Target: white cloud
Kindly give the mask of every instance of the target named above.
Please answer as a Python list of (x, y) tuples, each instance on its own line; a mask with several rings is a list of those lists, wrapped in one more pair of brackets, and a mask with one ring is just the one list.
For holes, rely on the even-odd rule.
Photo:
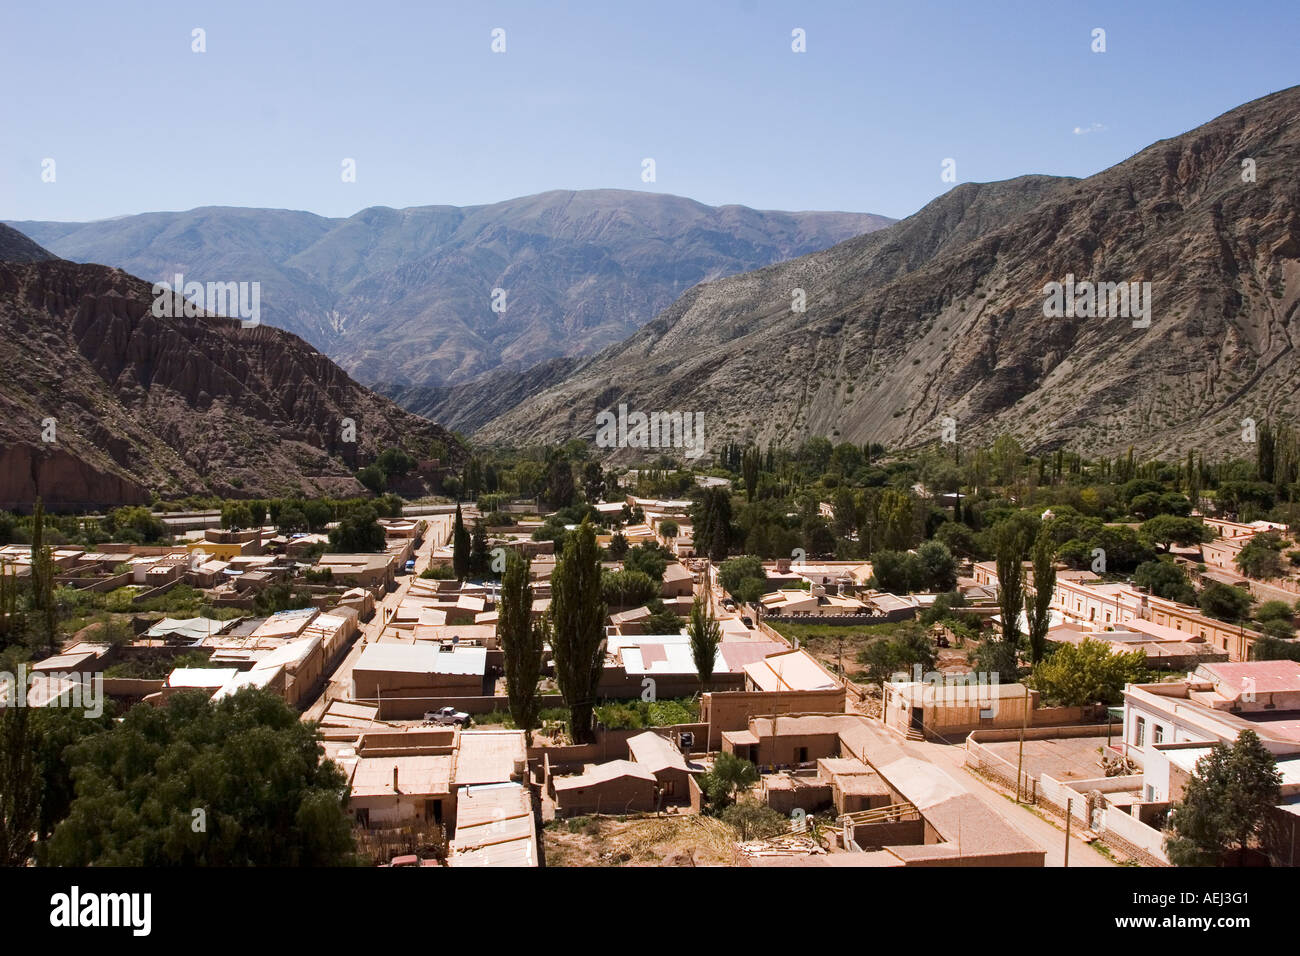
[(1099, 131), (1103, 131), (1107, 128), (1103, 124), (1095, 122), (1086, 127), (1077, 126), (1073, 128), (1074, 135), (1085, 135)]

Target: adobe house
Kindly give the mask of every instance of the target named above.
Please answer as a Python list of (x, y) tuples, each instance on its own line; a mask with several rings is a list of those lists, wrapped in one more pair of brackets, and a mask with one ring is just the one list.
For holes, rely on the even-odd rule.
[(882, 719), (886, 726), (900, 734), (912, 737), (960, 737), (971, 731), (981, 729), (1016, 728), (1034, 723), (1033, 712), (1039, 707), (1039, 693), (1020, 684), (964, 683), (969, 674), (944, 675), (934, 672), (925, 681), (887, 681), (883, 688)]
[(654, 774), (643, 765), (627, 760), (616, 760), (593, 766), (581, 775), (550, 778), (549, 788), (556, 805), (556, 816), (561, 817), (593, 813), (616, 814), (653, 811), (658, 807), (658, 782)]
[(452, 781), (457, 735), (456, 728), (434, 728), (415, 731), (384, 731), (363, 733), (354, 752), (343, 751), (336, 760), (348, 775), (351, 791), (349, 810), (361, 826), (380, 829), (427, 821), (452, 828), (455, 818), (455, 802)]
[(689, 765), (683, 755), (670, 740), (652, 731), (648, 731), (629, 738), (627, 745), (632, 760), (651, 772), (656, 780), (662, 803), (689, 803), (689, 780), (693, 773), (703, 772), (703, 767)]
[(824, 758), (841, 756), (841, 732), (848, 721), (853, 722), (857, 717), (841, 714), (803, 714), (752, 717), (744, 730), (722, 732), (722, 751), (747, 759), (762, 769), (808, 765)]
[(428, 642), (409, 643), (381, 642), (365, 646), (352, 671), (352, 700), (378, 704), (380, 719), (416, 719), (432, 708), (433, 704), (446, 698), (482, 696), (487, 655), (487, 648), (461, 645), (435, 645)]

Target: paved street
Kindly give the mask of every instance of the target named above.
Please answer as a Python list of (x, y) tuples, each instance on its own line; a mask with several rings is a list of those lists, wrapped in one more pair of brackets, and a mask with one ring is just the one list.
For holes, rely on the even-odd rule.
[(388, 620), (404, 598), (412, 583), (421, 572), (429, 567), (432, 551), (449, 539), (454, 518), (448, 515), (426, 516), (428, 527), (423, 542), (415, 554), (415, 568), (412, 573), (399, 576), (396, 588), (377, 601), (374, 614), (370, 621), (362, 623), (359, 636), (331, 677), (321, 695), (302, 715), (305, 720), (320, 719), (327, 705), (327, 700), (346, 697), (350, 691), (352, 669), (367, 644), (375, 642), (381, 634)]

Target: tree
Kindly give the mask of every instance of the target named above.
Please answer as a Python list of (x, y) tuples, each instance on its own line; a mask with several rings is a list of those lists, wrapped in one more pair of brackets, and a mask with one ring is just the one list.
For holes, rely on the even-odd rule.
[(723, 751), (717, 758), (711, 770), (700, 776), (699, 781), (702, 790), (707, 797), (711, 808), (716, 811), (724, 809), (731, 803), (737, 791), (746, 790), (759, 781), (759, 774), (755, 764), (732, 753)]
[(760, 452), (756, 446), (746, 446), (742, 456), (742, 478), (745, 489), (747, 501), (753, 502), (758, 482), (760, 467)]
[(876, 589), (895, 594), (906, 594), (923, 588), (923, 569), (918, 555), (914, 553), (886, 550), (877, 552), (872, 557), (872, 569)]
[(1202, 611), (1209, 616), (1230, 623), (1239, 623), (1249, 616), (1252, 600), (1248, 594), (1240, 589), (1217, 582), (1210, 582), (1200, 593), (1198, 603)]
[(122, 506), (111, 511), (105, 523), (106, 529), (111, 534), (125, 533), (124, 537), (138, 536), (139, 542), (146, 543), (162, 540), (170, 535), (165, 523), (148, 508), (143, 506)]
[(1278, 600), (1272, 600), (1261, 603), (1255, 611), (1256, 620), (1263, 622), (1275, 620), (1284, 621), (1290, 627), (1294, 616), (1294, 609), (1292, 605), (1284, 601)]
[(43, 629), (50, 655), (57, 651), (57, 604), (55, 598), (55, 568), (52, 549), (44, 543), (44, 510), (42, 500), (38, 497), (34, 504), (32, 531), (31, 556), (32, 606)]
[(741, 841), (762, 839), (782, 833), (790, 829), (791, 821), (783, 814), (757, 799), (743, 799), (725, 808), (719, 815), (721, 820), (736, 829)]
[(705, 594), (702, 592), (695, 597), (687, 630), (693, 661), (699, 677), (702, 691), (707, 689), (712, 677), (718, 647), (721, 641), (720, 625), (710, 612), (707, 605)]
[(303, 510), (296, 505), (289, 505), (279, 510), (276, 524), (279, 531), (286, 534), (304, 531), (308, 525), (306, 516)]
[(924, 628), (914, 622), (906, 622), (893, 637), (876, 639), (870, 642), (859, 652), (858, 661), (867, 667), (867, 678), (869, 682), (882, 686), (899, 674), (906, 674), (910, 680), (918, 664), (923, 672), (932, 670), (936, 663), (934, 646)]
[(512, 548), (507, 554), (505, 571), (502, 580), (497, 629), (498, 642), (503, 650), (505, 674), (511, 717), (517, 727), (525, 731), (526, 745), (531, 745), (533, 731), (538, 725), (542, 701), (537, 691), (542, 672), (545, 642), (547, 637), (545, 620), (534, 623), (532, 616), (532, 588), (530, 582), (530, 561)]
[(703, 489), (699, 498), (692, 508), (693, 534), (697, 553), (705, 553), (715, 563), (724, 561), (728, 553), (732, 536), (731, 521), (731, 497), (728, 489), (711, 487)]
[(974, 536), (970, 528), (964, 523), (948, 521), (938, 527), (934, 535), (934, 540), (941, 542), (954, 554), (964, 557), (974, 557), (976, 553)]
[(378, 524), (374, 509), (368, 505), (362, 505), (349, 512), (329, 534), (330, 547), (332, 552), (353, 553), (383, 552), (386, 544), (386, 536), (383, 528)]
[(1132, 581), (1134, 585), (1145, 588), (1155, 596), (1185, 604), (1193, 604), (1196, 599), (1195, 592), (1188, 581), (1186, 574), (1181, 567), (1169, 561), (1156, 560), (1142, 563), (1135, 570)]
[(546, 500), (551, 507), (557, 509), (567, 507), (573, 504), (576, 496), (576, 490), (571, 463), (565, 458), (560, 457), (551, 462), (547, 475), (547, 483)]
[(227, 502), (222, 506), (221, 523), (223, 528), (236, 531), (248, 528), (253, 525), (252, 512), (245, 502)]
[(766, 591), (766, 572), (760, 558), (751, 554), (728, 559), (718, 567), (718, 580), (724, 590), (743, 603), (749, 603), (758, 599)]
[(609, 551), (612, 558), (616, 560), (622, 560), (624, 556), (628, 553), (629, 545), (625, 535), (620, 531), (616, 531), (612, 536), (609, 547)]
[(582, 484), (584, 497), (590, 503), (594, 504), (602, 500), (606, 490), (607, 484), (604, 471), (600, 463), (592, 461), (585, 464), (582, 471)]
[(652, 541), (636, 546), (627, 551), (623, 558), (623, 565), (625, 570), (643, 572), (655, 582), (662, 582), (664, 573), (671, 558), (671, 554)]
[(360, 469), (355, 476), (358, 482), (368, 490), (377, 495), (382, 494), (386, 487), (387, 477), (384, 471), (378, 464), (372, 463)]
[(602, 576), (602, 597), (606, 604), (613, 607), (633, 608), (644, 604), (660, 594), (660, 585), (644, 572), (635, 570), (625, 570), (616, 572), (605, 572)]
[(673, 611), (667, 608), (661, 598), (654, 598), (645, 604), (652, 614), (642, 624), (647, 634), (680, 634), (682, 629), (681, 618)]
[[(394, 476), (403, 477), (416, 467), (417, 461), (403, 449), (395, 446), (390, 446), (381, 453), (376, 460), (376, 464), (386, 477)], [(471, 459), (476, 465), (478, 459)]]
[(1145, 657), (1142, 651), (1112, 653), (1109, 644), (1086, 638), (1080, 645), (1062, 644), (1047, 658), (1035, 666), (1029, 679), (1030, 684), (1046, 698), (1063, 706), (1082, 706), (1095, 703), (1116, 704), (1121, 701), (1125, 684), (1141, 681), (1145, 675)]
[(349, 789), (346, 777), (336, 764), (325, 758), (314, 725), (304, 722), (276, 693), (247, 687), (213, 704), (202, 694), (180, 693), (160, 707), (134, 707), (108, 730), (90, 736), (72, 747), (69, 762), (77, 767), (75, 794), (68, 816), (56, 826), (49, 843), (49, 864), (56, 866), (329, 866), (351, 862), (354, 853), (351, 825), (344, 809)]
[[(10, 701), (8, 706), (0, 711), (0, 867), (25, 866), (31, 856), (38, 829), (44, 782), (35, 755), (36, 743), (31, 728), (30, 708), (17, 701)], [(11, 684), (11, 693), (19, 692)]]
[(1182, 799), (1171, 808), (1165, 847), (1171, 862), (1179, 866), (1224, 866), (1230, 850), (1236, 849), (1237, 864), (1242, 866), (1251, 844), (1263, 837), (1268, 813), (1280, 800), (1281, 775), (1274, 758), (1252, 730), (1243, 730), (1231, 747), (1218, 742), (1196, 764), (1195, 773), (1187, 783)]
[(1212, 534), (1200, 519), (1173, 516), (1168, 514), (1159, 514), (1142, 523), (1139, 528), (1140, 532), (1162, 547), (1165, 551), (1169, 551), (1172, 544), (1177, 544), (1185, 547), (1206, 542), (1212, 539)]
[(592, 717), (597, 687), (604, 663), (606, 605), (601, 598), (601, 580), (600, 551), (596, 543), (594, 526), (586, 517), (568, 539), (552, 573), (552, 641), (556, 680), (570, 714), (571, 733), (576, 743), (592, 740)]
[(453, 550), (453, 567), (458, 580), (463, 581), (467, 579), (470, 571), (470, 550), (471, 544), (470, 537), (465, 527), (461, 508), (458, 501), (454, 518), (452, 538)]
[(922, 543), (915, 551), (924, 587), (929, 591), (946, 592), (953, 590), (957, 582), (957, 563), (949, 548), (940, 541), (933, 540)]
[(1254, 535), (1243, 547), (1234, 559), (1235, 564), (1242, 574), (1255, 579), (1266, 579), (1280, 577), (1285, 573), (1281, 557), (1281, 553), (1283, 546), (1279, 536), (1275, 531)]
[(1047, 635), (1050, 625), (1050, 606), (1056, 583), (1053, 540), (1049, 528), (1043, 525), (1036, 537), (1032, 552), (1033, 583), (1034, 593), (1025, 595), (1024, 602), (1031, 658), (1031, 663), (1036, 665), (1043, 659), (1047, 644)]
[(1024, 574), (1023, 561), (1026, 553), (1025, 538), (1022, 528), (1013, 521), (1008, 520), (999, 525), (995, 534), (996, 566), (998, 581), (998, 596), (1001, 619), (1002, 642), (1013, 649), (1018, 647), (1021, 636), (1019, 618), (1023, 606)]
[(476, 519), (470, 534), (471, 541), (468, 562), (468, 573), (472, 576), (482, 577), (491, 574), (491, 558), (488, 546), (486, 528), (482, 519)]

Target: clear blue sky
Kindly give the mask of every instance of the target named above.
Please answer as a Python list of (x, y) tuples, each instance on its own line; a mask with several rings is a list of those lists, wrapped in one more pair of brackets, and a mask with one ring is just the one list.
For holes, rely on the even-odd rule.
[[(619, 187), (685, 195), (705, 202), (782, 209), (838, 209), (906, 216), (950, 187), (939, 178), (942, 159), (954, 158), (958, 182), (1003, 179), (1030, 172), (1088, 176), (1165, 137), (1176, 135), (1248, 100), (1299, 82), (1300, 2), (1272, 0), (1239, 5), (1203, 0), (1122, 0), (1115, 2), (861, 0), (857, 2), (463, 2), (125, 2), (6, 3), (0, 50), (0, 218), (77, 220), (217, 204), (303, 209), (340, 217), (371, 205), (476, 204), (557, 188)], [(207, 53), (191, 53), (191, 29), (206, 29)], [(339, 179), (344, 157), (357, 159), (357, 182)], [(1106, 29), (1107, 53), (1090, 51), (1094, 27)], [(791, 52), (791, 30), (806, 30), (807, 53)], [(657, 161), (656, 183), (640, 180), (644, 157)], [(490, 32), (506, 30), (506, 53), (492, 53)], [(41, 182), (41, 163), (56, 160), (56, 182)]]

